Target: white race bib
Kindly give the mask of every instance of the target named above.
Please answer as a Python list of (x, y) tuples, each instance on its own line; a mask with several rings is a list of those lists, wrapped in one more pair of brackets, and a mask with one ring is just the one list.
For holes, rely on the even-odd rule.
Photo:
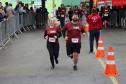
[(104, 14), (104, 16), (108, 16), (108, 14)]
[(64, 15), (61, 15), (61, 17), (64, 17)]
[(78, 43), (79, 42), (79, 38), (72, 38), (72, 43)]
[(79, 29), (79, 27), (77, 26), (75, 27), (72, 28), (74, 29)]
[(51, 35), (53, 33), (56, 33), (56, 31), (50, 31)]
[(49, 38), (49, 42), (56, 42), (56, 39), (54, 38)]

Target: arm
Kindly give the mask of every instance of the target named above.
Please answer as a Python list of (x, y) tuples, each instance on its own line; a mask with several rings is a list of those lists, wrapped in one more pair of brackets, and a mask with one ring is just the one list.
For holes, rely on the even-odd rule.
[(48, 35), (47, 34), (47, 28), (44, 33), (44, 37), (46, 40)]
[(58, 34), (58, 38), (60, 38), (62, 36), (61, 29), (62, 28), (58, 28), (58, 32), (57, 30)]

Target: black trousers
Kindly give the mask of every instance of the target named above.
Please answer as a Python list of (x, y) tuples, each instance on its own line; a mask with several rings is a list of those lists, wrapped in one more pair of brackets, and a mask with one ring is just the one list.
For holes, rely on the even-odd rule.
[(49, 52), (50, 58), (50, 60), (53, 67), (54, 65), (54, 59), (56, 61), (58, 59), (59, 53), (59, 43), (53, 43), (47, 42), (47, 48)]
[(93, 52), (94, 42), (94, 38), (96, 41), (96, 48), (98, 48), (98, 42), (100, 34), (100, 31), (98, 30), (92, 30), (89, 32), (90, 34), (89, 38), (90, 42), (90, 52)]

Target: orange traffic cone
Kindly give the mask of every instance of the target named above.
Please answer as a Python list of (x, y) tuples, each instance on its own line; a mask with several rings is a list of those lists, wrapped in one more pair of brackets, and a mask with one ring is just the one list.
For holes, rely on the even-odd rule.
[(106, 64), (105, 73), (104, 71), (105, 76), (117, 76), (118, 72), (117, 74), (117, 71), (115, 63), (115, 59), (113, 49), (112, 47), (109, 47), (107, 60)]
[(96, 58), (104, 58), (105, 57), (105, 53), (103, 45), (103, 39), (100, 35), (98, 43), (98, 48), (96, 54)]

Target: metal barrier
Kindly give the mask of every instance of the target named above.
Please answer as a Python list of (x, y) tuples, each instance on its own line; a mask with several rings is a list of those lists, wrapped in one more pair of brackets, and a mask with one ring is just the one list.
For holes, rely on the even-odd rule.
[(9, 18), (8, 19), (8, 20), (0, 22), (0, 47), (4, 47), (8, 41), (9, 41), (11, 36), (15, 36), (17, 39), (18, 37), (17, 33), (19, 32), (22, 33), (22, 31), (20, 30), (29, 31), (35, 29), (34, 25), (35, 23), (35, 16), (29, 12), (30, 13), (20, 14), (14, 14), (16, 15)]

